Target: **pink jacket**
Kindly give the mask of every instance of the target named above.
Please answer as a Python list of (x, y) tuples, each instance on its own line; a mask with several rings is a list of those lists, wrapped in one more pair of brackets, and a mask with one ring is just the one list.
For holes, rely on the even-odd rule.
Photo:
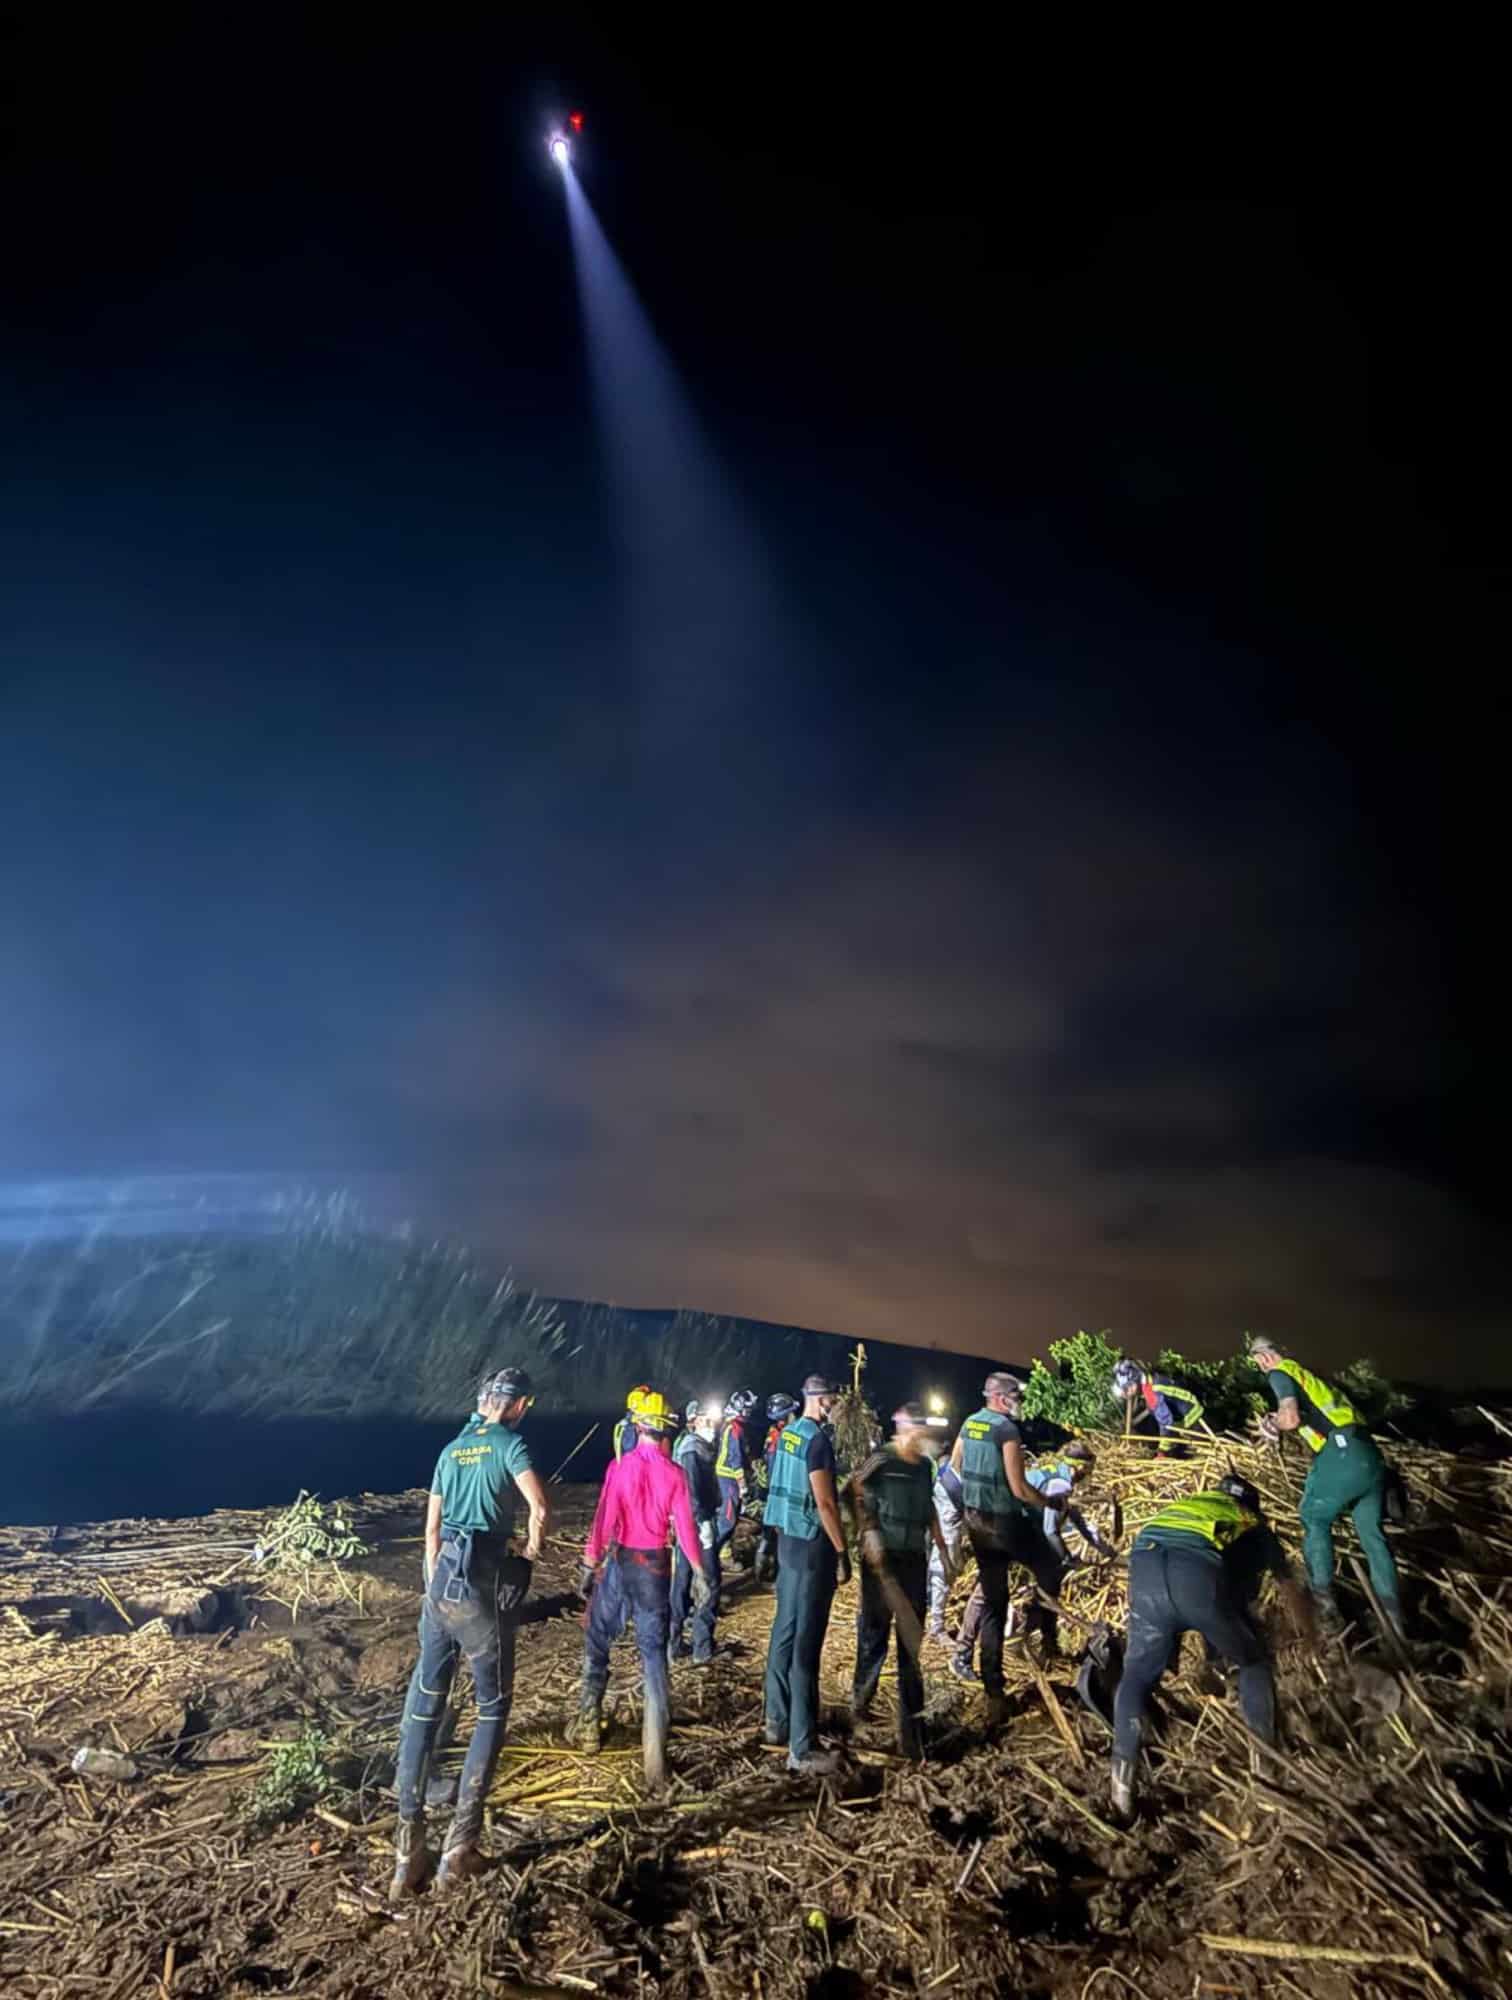
[(661, 1550), (667, 1546), (669, 1526), (674, 1526), (684, 1555), (695, 1570), (702, 1569), (701, 1553), (683, 1469), (662, 1453), (654, 1440), (642, 1438), (635, 1449), (609, 1465), (584, 1555), (585, 1564), (596, 1566), (611, 1543), (638, 1550)]

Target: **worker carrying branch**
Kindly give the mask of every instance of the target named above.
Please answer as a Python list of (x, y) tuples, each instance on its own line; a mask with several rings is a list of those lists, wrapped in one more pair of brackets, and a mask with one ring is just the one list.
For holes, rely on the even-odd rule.
[(931, 1542), (949, 1577), (954, 1565), (934, 1509), (932, 1463), (923, 1449), (930, 1434), (928, 1415), (920, 1403), (907, 1403), (894, 1412), (894, 1438), (871, 1455), (852, 1477), (848, 1490), (860, 1522), (859, 1546), (862, 1557), (853, 1704), (855, 1718), (864, 1720), (876, 1699), (892, 1628), (896, 1623), (898, 1691), (897, 1741), (901, 1755), (916, 1761), (923, 1757), (924, 1689), (920, 1661), (927, 1596), (927, 1552)]

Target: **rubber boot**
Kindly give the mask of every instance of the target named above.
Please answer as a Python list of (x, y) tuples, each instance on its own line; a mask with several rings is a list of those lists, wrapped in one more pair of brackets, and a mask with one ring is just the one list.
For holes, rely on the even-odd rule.
[(1111, 1762), (1110, 1779), (1110, 1795), (1114, 1816), (1125, 1824), (1132, 1823), (1135, 1813), (1137, 1790), (1137, 1760), (1114, 1757)]
[(969, 1650), (959, 1649), (951, 1656), (950, 1671), (953, 1677), (962, 1682), (973, 1684), (979, 1682), (980, 1677), (972, 1663), (972, 1655)]
[(1009, 1719), (1010, 1710), (1007, 1695), (988, 1695), (986, 1702), (985, 1727), (990, 1732), (994, 1732), (1002, 1728)]
[(1404, 1651), (1408, 1648), (1408, 1639), (1404, 1617), (1399, 1603), (1382, 1601), (1381, 1606), (1381, 1616), (1388, 1636)]
[(487, 1863), (478, 1846), (475, 1832), (459, 1829), (455, 1820), (448, 1833), (436, 1878), (438, 1888), (445, 1889), (485, 1872)]
[(578, 1715), (570, 1733), (574, 1744), (584, 1755), (596, 1756), (601, 1748), (602, 1728), (601, 1699), (586, 1696), (581, 1699)]
[(425, 1824), (423, 1819), (401, 1820), (396, 1830), (394, 1849), (395, 1858), (390, 1893), (394, 1899), (417, 1893), (430, 1877), (435, 1862), (426, 1842)]
[(644, 1713), (642, 1738), (645, 1791), (655, 1795), (665, 1789), (668, 1776), (666, 1753), (667, 1745), (667, 1731), (665, 1722), (656, 1717), (648, 1705)]

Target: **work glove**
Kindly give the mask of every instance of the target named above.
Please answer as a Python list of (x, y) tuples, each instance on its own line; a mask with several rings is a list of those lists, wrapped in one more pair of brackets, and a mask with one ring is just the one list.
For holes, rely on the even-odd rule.
[(881, 1569), (885, 1564), (886, 1549), (884, 1539), (880, 1531), (875, 1528), (866, 1528), (860, 1536), (860, 1550), (863, 1560), (874, 1569)]
[(533, 1571), (532, 1563), (522, 1556), (506, 1555), (499, 1562), (498, 1602), (500, 1610), (506, 1614), (513, 1614), (522, 1607), (529, 1592)]
[(596, 1566), (585, 1563), (579, 1567), (577, 1586), (578, 1595), (586, 1602), (591, 1596), (596, 1583), (597, 1573)]
[(838, 1588), (847, 1585), (852, 1581), (852, 1565), (848, 1548), (842, 1548), (837, 1552), (836, 1565), (836, 1582)]
[(710, 1550), (714, 1548), (716, 1537), (716, 1529), (714, 1520), (710, 1518), (699, 1521), (697, 1529), (698, 1539), (701, 1549)]
[(1260, 1416), (1256, 1421), (1256, 1431), (1262, 1444), (1271, 1445), (1278, 1445), (1280, 1441), (1280, 1431), (1273, 1411)]

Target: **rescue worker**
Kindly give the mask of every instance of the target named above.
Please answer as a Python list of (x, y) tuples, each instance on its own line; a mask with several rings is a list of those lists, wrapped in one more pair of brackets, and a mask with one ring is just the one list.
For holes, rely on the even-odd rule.
[(745, 1506), (758, 1501), (756, 1469), (757, 1456), (752, 1426), (753, 1414), (759, 1404), (756, 1392), (747, 1388), (735, 1391), (726, 1402), (716, 1465), (721, 1495), (718, 1542), (720, 1553), (731, 1542)]
[(703, 1406), (700, 1399), (692, 1399), (685, 1406), (683, 1427), (673, 1443), (672, 1455), (675, 1462), (684, 1466), (693, 1447), (694, 1427), (702, 1413)]
[[(477, 1716), (462, 1770), (453, 1818), (443, 1847), (438, 1880), (443, 1884), (478, 1873), (484, 1864), (478, 1848), (486, 1801), (506, 1729), (513, 1691), (516, 1623), (550, 1517), (546, 1491), (518, 1428), (534, 1399), (527, 1371), (507, 1366), (484, 1378), (473, 1417), (437, 1460), (428, 1503), (424, 1539), (424, 1595), (419, 1626), (420, 1654), (406, 1694), (397, 1760), (398, 1821), (392, 1893), (412, 1893), (422, 1887), (432, 1867), (425, 1836), (424, 1808), (431, 1755), (460, 1657), (465, 1653), (473, 1677)], [(512, 1548), (516, 1513), (522, 1497), (530, 1515), (522, 1553)]]
[(1105, 1557), (1112, 1557), (1116, 1552), (1070, 1503), (1076, 1485), (1095, 1468), (1095, 1458), (1090, 1448), (1080, 1439), (1072, 1439), (1049, 1461), (1031, 1467), (1027, 1475), (1030, 1483), (1045, 1501), (1043, 1527), (1045, 1535), (1065, 1568), (1073, 1567), (1082, 1559), (1072, 1556), (1065, 1546), (1062, 1533), (1063, 1524), (1072, 1528), (1083, 1543)]
[(784, 1392), (776, 1392), (769, 1397), (766, 1410), (769, 1425), (764, 1445), (760, 1477), (763, 1500), (763, 1523), (753, 1571), (755, 1582), (762, 1583), (773, 1581), (777, 1572), (777, 1530), (766, 1522), (765, 1503), (770, 1490), (773, 1458), (782, 1429), (800, 1409), (799, 1401)]
[(576, 1735), (580, 1747), (592, 1754), (600, 1748), (603, 1696), (607, 1685), (611, 1648), (628, 1623), (633, 1621), (643, 1670), (643, 1762), (647, 1788), (655, 1792), (665, 1784), (668, 1722), (669, 1529), (675, 1528), (677, 1543), (694, 1573), (692, 1587), (694, 1606), (702, 1606), (705, 1590), (701, 1549), (690, 1506), (687, 1480), (670, 1458), (669, 1437), (674, 1413), (660, 1392), (645, 1391), (635, 1412), (636, 1446), (608, 1467), (580, 1572), (579, 1591), (587, 1602), (584, 1667)]
[(1350, 1510), (1368, 1566), (1371, 1584), (1391, 1633), (1401, 1642), (1405, 1634), (1397, 1569), (1381, 1523), (1390, 1468), (1352, 1406), (1337, 1390), (1296, 1362), (1268, 1335), (1248, 1336), (1249, 1357), (1265, 1373), (1278, 1407), (1265, 1424), (1272, 1435), (1298, 1431), (1313, 1455), (1300, 1503), (1305, 1562), (1312, 1591), (1324, 1629), (1339, 1630), (1343, 1621), (1334, 1592), (1333, 1526), (1341, 1514)]
[(1181, 1449), (1176, 1433), (1192, 1430), (1203, 1419), (1204, 1407), (1192, 1391), (1169, 1380), (1155, 1377), (1139, 1362), (1126, 1359), (1115, 1364), (1111, 1385), (1112, 1399), (1123, 1407), (1131, 1431), (1147, 1419), (1152, 1420), (1161, 1440), (1157, 1450), (1163, 1454), (1179, 1454)]
[(774, 1456), (766, 1515), (778, 1533), (778, 1574), (776, 1610), (769, 1642), (764, 1689), (765, 1741), (788, 1746), (787, 1769), (797, 1775), (827, 1775), (839, 1760), (819, 1747), (819, 1665), (835, 1587), (850, 1581), (851, 1567), (837, 1498), (834, 1450), (822, 1424), (839, 1391), (824, 1377), (814, 1373), (804, 1381), (802, 1413), (783, 1427)]
[[(708, 1589), (693, 1616), (691, 1655), (695, 1665), (706, 1665), (716, 1654), (715, 1628), (719, 1607), (721, 1573), (717, 1545), (720, 1490), (715, 1470), (719, 1415), (715, 1408), (690, 1405), (686, 1429), (673, 1454), (681, 1459), (702, 1559), (700, 1567)], [(687, 1658), (690, 1650), (685, 1631), (693, 1603), (693, 1569), (679, 1547), (675, 1554), (670, 1600), (669, 1661)]]
[(952, 1571), (958, 1566), (960, 1547), (964, 1532), (964, 1514), (961, 1481), (953, 1461), (947, 1460), (935, 1466), (932, 1499), (938, 1533), (932, 1542), (928, 1556), (928, 1582), (929, 1636), (942, 1640), (947, 1636), (944, 1621)]
[(641, 1401), (650, 1391), (649, 1385), (640, 1384), (628, 1391), (625, 1414), (614, 1427), (612, 1440), (615, 1458), (619, 1459), (626, 1451), (633, 1450), (636, 1444), (635, 1415)]
[[(1020, 1418), (1023, 1386), (1010, 1372), (998, 1370), (986, 1377), (983, 1408), (964, 1423), (952, 1452), (952, 1463), (961, 1479), (967, 1531), (977, 1561), (983, 1604), (981, 1619), (981, 1677), (987, 1697), (987, 1723), (993, 1729), (1006, 1718), (1006, 1705), (1002, 1666), (1011, 1569), (1016, 1564), (1027, 1568), (1045, 1597), (1057, 1597), (1063, 1566), (1043, 1533), (1044, 1499), (1027, 1480)], [(1039, 1630), (1047, 1658), (1058, 1650), (1055, 1613), (1037, 1602), (1026, 1619), (1026, 1632)]]
[(859, 1545), (862, 1559), (852, 1706), (856, 1719), (864, 1719), (873, 1705), (886, 1659), (890, 1633), (896, 1621), (898, 1694), (897, 1737), (900, 1754), (916, 1761), (923, 1757), (924, 1688), (918, 1652), (926, 1607), (929, 1546), (949, 1570), (949, 1557), (933, 1504), (933, 1469), (924, 1448), (929, 1435), (928, 1415), (920, 1403), (906, 1403), (893, 1414), (894, 1438), (872, 1454), (848, 1484), (860, 1521)]
[(1116, 1814), (1127, 1821), (1134, 1813), (1143, 1722), (1149, 1699), (1174, 1655), (1181, 1635), (1190, 1629), (1204, 1636), (1209, 1652), (1237, 1666), (1239, 1699), (1246, 1726), (1265, 1744), (1275, 1745), (1275, 1682), (1264, 1642), (1248, 1608), (1266, 1571), (1279, 1579), (1300, 1629), (1307, 1630), (1306, 1605), (1280, 1544), (1264, 1521), (1258, 1494), (1252, 1485), (1231, 1472), (1212, 1489), (1167, 1504), (1139, 1531), (1130, 1557), (1127, 1650), (1115, 1697), (1111, 1797)]
[[(1072, 1526), (1082, 1541), (1105, 1557), (1116, 1553), (1068, 1501), (1077, 1482), (1094, 1468), (1095, 1460), (1089, 1448), (1081, 1440), (1071, 1440), (1056, 1459), (1031, 1467), (1025, 1476), (1044, 1501), (1043, 1533), (1062, 1565), (1062, 1574), (1081, 1560), (1068, 1552), (1062, 1536), (1062, 1523)], [(972, 1664), (985, 1606), (980, 1579), (969, 1599), (955, 1641), (949, 1669), (956, 1679), (972, 1684), (980, 1678)], [(1014, 1621), (1011, 1603), (1005, 1618), (1004, 1638), (1011, 1637)]]

